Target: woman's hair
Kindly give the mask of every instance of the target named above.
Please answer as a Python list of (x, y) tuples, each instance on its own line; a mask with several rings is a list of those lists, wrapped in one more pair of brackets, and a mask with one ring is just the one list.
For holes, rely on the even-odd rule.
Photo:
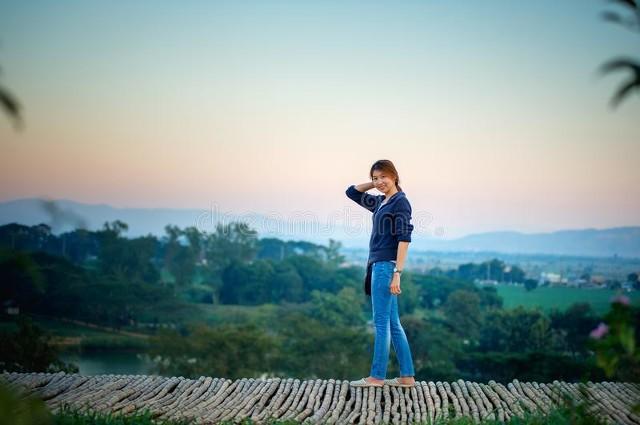
[(373, 172), (376, 170), (382, 171), (392, 175), (395, 179), (395, 184), (398, 190), (402, 192), (402, 188), (399, 186), (400, 180), (399, 175), (393, 163), (389, 160), (377, 160), (372, 166), (370, 170), (370, 178), (373, 179)]

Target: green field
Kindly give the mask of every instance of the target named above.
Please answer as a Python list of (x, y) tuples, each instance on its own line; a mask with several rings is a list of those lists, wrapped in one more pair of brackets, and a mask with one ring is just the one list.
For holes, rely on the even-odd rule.
[[(539, 307), (546, 311), (553, 309), (563, 310), (578, 302), (588, 302), (598, 314), (604, 314), (609, 310), (610, 300), (618, 291), (597, 289), (587, 289), (556, 287), (543, 287), (537, 288), (531, 291), (527, 291), (522, 287), (499, 285), (497, 287), (498, 294), (504, 299), (504, 308), (513, 308), (519, 306), (523, 306), (529, 308)], [(634, 305), (640, 305), (640, 291), (624, 294), (629, 297)]]

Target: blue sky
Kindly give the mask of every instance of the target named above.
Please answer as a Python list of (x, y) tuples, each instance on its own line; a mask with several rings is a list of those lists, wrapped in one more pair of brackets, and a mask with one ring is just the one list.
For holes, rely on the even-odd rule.
[(600, 11), (618, 8), (603, 1), (364, 2), (62, 1), (3, 1), (0, 5), (0, 82), (16, 94), (25, 107), (26, 129), (16, 133), (6, 119), (0, 120), (0, 137), (4, 152), (0, 161), (0, 200), (39, 196), (132, 207), (218, 207), (231, 211), (286, 215), (312, 211), (320, 219), (354, 208), (344, 194), (347, 184), (366, 182), (370, 165), (381, 157), (394, 161), (415, 212), (432, 218), (421, 232), (446, 238), (488, 230), (548, 231), (569, 228), (640, 225), (639, 100), (636, 93), (614, 112), (606, 103), (624, 75), (597, 76), (596, 67), (616, 54), (640, 57), (639, 36), (598, 19)]

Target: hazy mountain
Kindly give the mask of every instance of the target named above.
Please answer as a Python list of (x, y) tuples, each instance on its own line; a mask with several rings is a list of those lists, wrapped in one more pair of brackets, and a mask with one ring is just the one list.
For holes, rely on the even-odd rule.
[(361, 229), (357, 231), (345, 232), (343, 226), (335, 225), (330, 228), (324, 228), (322, 224), (302, 221), (289, 222), (261, 214), (249, 214), (235, 215), (227, 212), (207, 209), (135, 208), (118, 208), (103, 204), (86, 204), (68, 200), (57, 200), (49, 202), (36, 198), (13, 200), (0, 203), (0, 225), (15, 222), (26, 225), (45, 223), (51, 226), (53, 232), (57, 234), (80, 227), (95, 230), (102, 228), (105, 222), (119, 220), (128, 224), (129, 229), (125, 236), (134, 237), (150, 234), (161, 236), (165, 235), (165, 225), (170, 224), (183, 228), (193, 226), (203, 231), (214, 232), (217, 223), (228, 223), (232, 221), (243, 221), (258, 232), (260, 237), (275, 237), (285, 240), (302, 240), (327, 245), (330, 238), (343, 241), (351, 246), (368, 246), (370, 229)]
[(635, 257), (640, 259), (640, 226), (628, 226), (615, 228), (599, 229), (564, 230), (545, 233), (523, 233), (511, 231), (474, 234), (450, 241), (430, 241), (428, 249), (454, 251), (494, 251), (498, 252), (531, 254), (538, 253), (562, 255), (605, 256)]
[[(219, 211), (189, 209), (117, 208), (103, 204), (93, 205), (64, 200), (49, 202), (34, 198), (0, 202), (0, 225), (16, 222), (27, 225), (48, 223), (56, 234), (78, 227), (85, 227), (92, 230), (100, 229), (106, 221), (121, 220), (129, 225), (128, 238), (149, 234), (160, 236), (165, 235), (164, 228), (167, 224), (183, 227), (194, 226), (203, 231), (213, 232), (217, 223), (242, 220), (258, 231), (260, 237), (276, 237), (286, 240), (303, 240), (326, 245), (330, 238), (342, 241), (346, 247), (367, 247), (371, 226), (359, 229), (346, 229), (338, 223), (331, 228), (325, 228), (319, 223), (288, 222), (259, 214), (235, 215)], [(565, 230), (546, 233), (523, 233), (511, 231), (490, 232), (475, 234), (452, 240), (441, 240), (413, 232), (412, 249), (444, 251), (489, 251), (509, 253), (566, 255), (640, 257), (640, 225), (602, 229)]]

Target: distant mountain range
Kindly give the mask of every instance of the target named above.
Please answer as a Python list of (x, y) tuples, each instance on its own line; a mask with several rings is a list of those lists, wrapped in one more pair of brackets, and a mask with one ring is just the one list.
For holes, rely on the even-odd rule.
[(510, 253), (533, 254), (547, 254), (581, 256), (608, 257), (616, 255), (620, 257), (640, 258), (640, 226), (626, 226), (612, 228), (598, 229), (563, 230), (545, 233), (523, 233), (511, 231), (503, 231), (474, 234), (450, 241), (442, 241), (434, 244), (432, 249), (452, 251), (492, 251)]
[[(252, 214), (239, 216), (219, 211), (189, 209), (117, 208), (103, 204), (91, 205), (68, 200), (45, 201), (37, 198), (29, 198), (0, 202), (0, 225), (16, 222), (24, 225), (49, 224), (55, 233), (60, 233), (80, 227), (96, 230), (101, 228), (105, 222), (119, 220), (130, 225), (126, 236), (133, 237), (150, 234), (162, 237), (165, 233), (164, 228), (168, 223), (182, 228), (192, 226), (204, 231), (213, 232), (217, 223), (241, 220), (257, 231), (260, 237), (275, 237), (285, 240), (302, 240), (327, 245), (330, 238), (341, 241), (345, 247), (367, 247), (371, 227), (354, 231), (339, 225), (327, 229), (316, 223), (288, 222), (259, 214)], [(612, 256), (640, 258), (640, 225), (601, 229), (564, 230), (545, 233), (524, 233), (512, 231), (499, 231), (474, 234), (451, 240), (444, 240), (413, 232), (412, 249), (443, 251), (469, 251), (480, 252), (487, 251), (508, 253), (608, 257)]]

